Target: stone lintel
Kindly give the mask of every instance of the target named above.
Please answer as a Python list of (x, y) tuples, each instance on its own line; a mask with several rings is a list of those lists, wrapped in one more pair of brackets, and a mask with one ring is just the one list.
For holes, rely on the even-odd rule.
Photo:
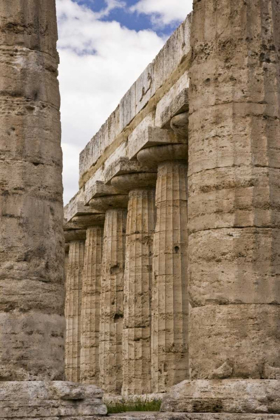
[(254, 413), (265, 414), (269, 413), (274, 414), (280, 414), (280, 380), (259, 380), (249, 379), (241, 380), (228, 379), (224, 380), (196, 380), (192, 381), (188, 380), (182, 382), (172, 387), (163, 399), (161, 411), (166, 412), (174, 412), (197, 413), (205, 412), (210, 413)]
[(1, 382), (0, 387), (0, 419), (24, 419), (28, 420), (33, 419), (55, 419), (59, 418), (70, 419), (74, 418), (78, 420), (93, 418), (92, 416), (100, 415), (102, 416), (107, 414), (107, 408), (102, 402), (103, 392), (94, 385), (83, 385), (67, 382), (45, 382), (39, 381), (33, 382)]
[[(85, 193), (85, 200), (84, 202), (87, 206), (91, 199), (106, 196), (112, 195), (116, 195), (120, 194), (120, 190), (119, 192), (114, 186), (103, 183), (105, 182), (100, 181), (96, 181), (94, 185), (88, 189)], [(93, 212), (94, 210), (90, 207), (88, 208), (91, 208)]]
[(135, 158), (138, 153), (143, 149), (151, 147), (160, 145), (177, 144), (186, 143), (187, 139), (177, 135), (172, 130), (168, 129), (164, 129), (150, 126), (146, 127), (140, 126), (136, 128), (128, 139), (128, 155), (129, 159)]
[(107, 169), (105, 173), (105, 183), (108, 183), (116, 176), (129, 174), (150, 172), (156, 172), (156, 170), (154, 171), (149, 168), (143, 164), (140, 163), (136, 160), (129, 160), (128, 158), (124, 157), (123, 158), (119, 158), (116, 162), (112, 163)]

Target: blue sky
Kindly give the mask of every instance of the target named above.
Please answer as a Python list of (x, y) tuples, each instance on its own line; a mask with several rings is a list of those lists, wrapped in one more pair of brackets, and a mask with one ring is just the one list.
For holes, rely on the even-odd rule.
[(117, 106), (123, 96), (130, 87), (163, 46), (169, 36), (186, 17), (192, 8), (192, 0), (56, 0), (59, 35), (58, 49), (60, 56), (59, 78), (62, 103), (61, 107), (62, 129), (62, 144), (64, 155), (64, 200), (65, 204), (78, 192), (79, 165), (79, 153), (86, 145)]
[[(125, 4), (125, 8), (118, 8), (114, 9), (106, 16), (102, 20), (106, 21), (110, 21), (114, 20), (119, 22), (122, 25), (126, 27), (137, 31), (142, 30), (151, 30), (156, 31), (159, 36), (170, 36), (175, 29), (178, 25), (179, 20), (163, 26), (159, 27), (155, 27), (151, 19), (149, 14), (138, 13), (137, 11), (131, 12), (129, 7), (135, 6), (138, 2), (138, 0), (122, 0)], [(75, 0), (78, 4), (84, 5), (94, 11), (98, 12), (103, 9), (106, 8), (106, 4), (105, 0)]]

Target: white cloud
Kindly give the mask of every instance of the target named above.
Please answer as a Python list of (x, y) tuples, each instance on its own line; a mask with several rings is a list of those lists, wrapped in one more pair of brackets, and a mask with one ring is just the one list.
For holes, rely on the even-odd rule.
[(138, 32), (121, 27), (119, 23), (100, 21), (101, 16), (108, 13), (108, 8), (123, 7), (122, 0), (107, 0), (107, 8), (101, 12), (97, 13), (71, 0), (57, 0), (57, 10), (59, 30), (59, 40), (58, 44), (61, 64), (59, 70), (60, 88), (62, 100), (61, 112), (62, 116), (62, 143), (64, 154), (64, 172), (65, 204), (78, 190), (78, 169), (79, 153), (98, 130), (118, 104), (121, 98), (164, 44), (164, 40), (154, 32), (146, 30)]
[(141, 0), (129, 9), (132, 11), (135, 11), (142, 14), (150, 15), (153, 22), (158, 26), (164, 26), (175, 22), (179, 22), (185, 19), (188, 13), (192, 12), (192, 4), (193, 0)]

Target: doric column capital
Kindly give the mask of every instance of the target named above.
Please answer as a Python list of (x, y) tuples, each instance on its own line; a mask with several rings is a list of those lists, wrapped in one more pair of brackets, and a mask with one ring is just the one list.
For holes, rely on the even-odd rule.
[(188, 138), (188, 133), (189, 117), (189, 113), (187, 112), (176, 115), (172, 118), (170, 122), (170, 126), (174, 133), (185, 138)]
[(157, 167), (160, 163), (168, 161), (179, 160), (187, 161), (188, 147), (186, 144), (179, 144), (175, 145), (168, 145), (152, 147), (143, 150), (138, 153), (137, 158), (140, 163), (144, 163), (150, 167)]
[(111, 180), (111, 184), (120, 190), (126, 193), (136, 189), (146, 189), (155, 188), (157, 177), (157, 173), (130, 173), (132, 174), (120, 175), (116, 176)]

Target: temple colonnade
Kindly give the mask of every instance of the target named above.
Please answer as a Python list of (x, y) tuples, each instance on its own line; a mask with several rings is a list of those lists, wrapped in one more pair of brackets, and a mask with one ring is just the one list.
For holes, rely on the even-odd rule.
[[(184, 113), (179, 116), (184, 123), (184, 131), (173, 128), (178, 139), (178, 144), (162, 144), (141, 150), (135, 160), (121, 159), (109, 167), (105, 175), (106, 182), (98, 182), (87, 207), (88, 214), (77, 215), (72, 223), (67, 223), (65, 229), (67, 257), (66, 296), (66, 365), (67, 379), (97, 384), (109, 394), (136, 395), (165, 392), (173, 385), (188, 377), (188, 358), (187, 241), (187, 156), (188, 114)], [(157, 130), (160, 136), (171, 130)]]

